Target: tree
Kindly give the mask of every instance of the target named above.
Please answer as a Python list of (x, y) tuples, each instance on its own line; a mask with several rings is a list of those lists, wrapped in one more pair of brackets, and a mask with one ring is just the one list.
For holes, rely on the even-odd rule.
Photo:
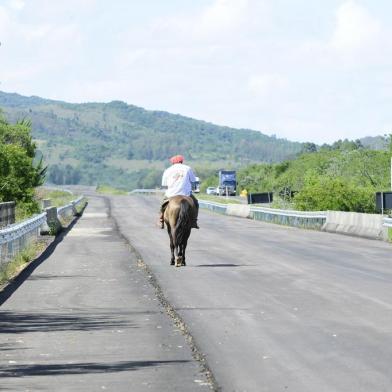
[(127, 159), (129, 160), (133, 159), (134, 155), (132, 148), (133, 147), (129, 147), (127, 151)]
[(31, 122), (24, 120), (20, 121), (15, 124), (9, 124), (0, 113), (0, 201), (13, 201), (22, 206), (27, 212), (31, 213), (38, 210), (38, 205), (34, 198), (34, 188), (43, 183), (46, 170), (43, 166), (42, 158), (34, 165), (34, 159), (36, 147), (32, 141), (31, 132)]
[(317, 151), (317, 147), (315, 143), (307, 142), (303, 144), (301, 151), (302, 155), (304, 153), (312, 153)]

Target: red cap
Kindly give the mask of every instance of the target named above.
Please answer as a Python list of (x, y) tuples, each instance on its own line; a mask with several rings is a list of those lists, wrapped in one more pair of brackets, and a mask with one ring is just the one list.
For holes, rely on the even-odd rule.
[(173, 164), (179, 163), (183, 163), (184, 159), (185, 158), (181, 155), (176, 155), (170, 158), (170, 162)]

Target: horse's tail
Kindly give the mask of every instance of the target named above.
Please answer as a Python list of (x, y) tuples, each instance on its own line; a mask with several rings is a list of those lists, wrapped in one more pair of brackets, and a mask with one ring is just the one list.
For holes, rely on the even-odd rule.
[(183, 199), (180, 203), (180, 208), (178, 217), (175, 228), (175, 241), (177, 245), (182, 244), (188, 239), (190, 233), (192, 220), (192, 211), (191, 207), (187, 201)]

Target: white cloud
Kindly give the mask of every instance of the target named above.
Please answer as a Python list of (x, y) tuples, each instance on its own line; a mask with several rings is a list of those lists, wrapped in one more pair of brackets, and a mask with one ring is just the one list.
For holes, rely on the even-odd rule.
[(157, 18), (153, 20), (149, 27), (150, 36), (154, 36), (154, 42), (159, 45), (178, 45), (179, 43), (184, 46), (217, 45), (228, 46), (232, 45), (236, 42), (243, 42), (243, 37), (248, 34), (253, 35), (257, 30), (264, 29), (270, 24), (268, 9), (265, 4), (265, 0), (213, 0), (211, 4), (203, 7), (196, 7), (196, 11), (192, 13), (184, 13), (178, 12), (173, 15)]
[(18, 11), (22, 10), (25, 6), (25, 1), (21, 0), (9, 0), (8, 3), (9, 7), (13, 9)]
[(8, 30), (11, 20), (10, 16), (5, 7), (0, 6), (0, 42), (3, 42)]
[(347, 50), (355, 50), (367, 47), (375, 42), (379, 38), (381, 30), (380, 23), (368, 12), (366, 8), (358, 4), (354, 1), (350, 0), (339, 7), (336, 14), (336, 25), (331, 42), (331, 46), (336, 49), (344, 51)]
[(235, 30), (245, 23), (250, 4), (248, 0), (216, 0), (211, 6), (207, 7), (201, 15), (198, 24), (200, 29), (200, 33), (205, 34), (218, 33), (226, 33), (229, 31)]
[(267, 98), (272, 95), (285, 89), (288, 87), (288, 80), (283, 76), (279, 74), (275, 73), (270, 73), (272, 74), (253, 75), (249, 77), (248, 82), (248, 87), (249, 91), (259, 96)]
[(51, 1), (47, 0), (0, 0), (0, 65), (1, 89), (74, 101), (122, 99), (130, 103), (152, 109), (161, 109), (227, 125), (266, 130), (288, 138), (318, 141), (348, 136), (348, 130), (381, 129), (376, 123), (390, 124), (392, 49), (392, 35), (388, 23), (388, 11), (392, 8), (386, 0), (344, 0), (305, 2), (262, 0), (201, 0), (196, 2), (172, 0), (165, 2), (154, 0), (143, 2), (120, 0), (109, 2), (90, 0)]

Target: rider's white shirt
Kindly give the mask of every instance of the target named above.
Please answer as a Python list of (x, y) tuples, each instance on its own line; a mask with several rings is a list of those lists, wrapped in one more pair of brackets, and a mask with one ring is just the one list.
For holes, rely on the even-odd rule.
[(192, 182), (196, 181), (195, 175), (190, 167), (184, 164), (174, 164), (165, 170), (163, 174), (162, 181), (162, 186), (167, 186), (168, 189), (166, 190), (165, 195), (167, 197), (172, 197), (178, 195), (182, 195), (189, 196), (192, 191)]

